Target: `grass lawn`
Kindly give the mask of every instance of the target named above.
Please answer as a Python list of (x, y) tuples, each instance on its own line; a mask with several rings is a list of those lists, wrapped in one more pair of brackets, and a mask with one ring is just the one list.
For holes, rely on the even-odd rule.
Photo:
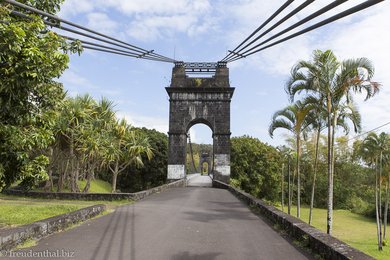
[[(390, 245), (383, 247), (383, 251), (379, 252), (377, 248), (376, 227), (376, 223), (374, 219), (371, 219), (358, 214), (353, 213), (347, 210), (334, 210), (333, 229), (333, 236), (377, 259), (390, 259)], [(313, 226), (325, 232), (326, 232), (326, 223), (327, 213), (326, 209), (313, 209)], [(309, 214), (309, 208), (305, 207), (301, 207), (301, 219), (306, 222), (308, 222)], [(292, 207), (291, 215), (296, 216), (296, 207)], [(285, 207), (285, 212), (287, 212), (287, 207)]]
[(128, 204), (133, 202), (127, 200), (113, 201), (86, 201), (64, 200), (56, 200), (36, 199), (0, 194), (0, 227), (12, 227), (31, 223), (43, 219), (66, 213), (86, 207), (98, 204), (106, 204), (109, 211), (120, 205)]
[[(112, 188), (110, 183), (100, 180), (96, 179), (91, 181), (90, 190), (89, 188), (89, 193), (111, 193)], [(86, 184), (86, 183), (85, 179), (81, 181), (78, 181), (78, 185), (82, 191)]]
[[(90, 186), (89, 193), (111, 193), (112, 188), (110, 183), (102, 180), (101, 180), (96, 179), (91, 181)], [(77, 182), (81, 191), (83, 190), (86, 184), (86, 180), (81, 180)], [(44, 191), (43, 188), (35, 188), (34, 191)], [(70, 189), (64, 189), (63, 192), (70, 192)], [(57, 191), (57, 189), (55, 186), (53, 191), (52, 189), (53, 192)]]

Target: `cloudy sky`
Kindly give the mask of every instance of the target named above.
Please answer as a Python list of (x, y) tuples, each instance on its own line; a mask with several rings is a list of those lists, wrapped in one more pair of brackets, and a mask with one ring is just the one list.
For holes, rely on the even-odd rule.
[[(289, 103), (283, 89), (291, 68), (299, 59), (309, 59), (314, 49), (332, 49), (340, 60), (349, 58), (366, 57), (372, 61), (376, 69), (375, 80), (382, 84), (382, 89), (379, 95), (364, 103), (362, 98), (357, 98), (362, 116), (364, 130), (369, 130), (390, 121), (390, 1), (385, 1), (375, 6), (309, 33), (261, 52), (246, 59), (229, 64), (231, 85), (236, 88), (232, 103), (231, 126), (233, 136), (248, 134), (274, 145), (283, 143), (285, 132), (278, 130), (273, 140), (269, 137), (267, 131), (272, 114)], [(146, 49), (152, 49), (161, 54), (183, 61), (217, 61), (221, 59), (265, 20), (286, 1), (248, 0), (92, 0), (65, 0), (59, 16)], [(89, 93), (98, 99), (104, 96), (114, 101), (119, 115), (135, 126), (144, 126), (164, 132), (168, 132), (168, 121), (169, 103), (165, 89), (170, 83), (172, 64), (141, 60), (90, 51), (86, 51), (80, 56), (72, 55), (70, 66), (61, 79), (70, 95)], [(329, 3), (329, 0), (318, 0), (274, 31), (275, 33), (296, 22)], [(190, 131), (195, 142), (211, 143), (211, 130), (202, 125), (196, 125)], [(313, 20), (312, 24), (343, 10), (362, 2), (364, 0), (350, 0), (325, 16)], [(279, 17), (301, 4), (304, 0), (297, 0)], [(382, 131), (390, 131), (390, 126), (386, 126)]]

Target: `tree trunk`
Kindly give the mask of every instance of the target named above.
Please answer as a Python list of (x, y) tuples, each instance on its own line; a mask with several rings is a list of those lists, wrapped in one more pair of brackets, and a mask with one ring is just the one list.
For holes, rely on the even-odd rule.
[(112, 193), (115, 193), (116, 191), (117, 179), (119, 168), (119, 163), (117, 160), (115, 167), (112, 178)]
[(318, 156), (319, 144), (321, 128), (318, 128), (317, 132), (315, 148), (315, 152), (314, 169), (313, 180), (311, 194), (311, 198), (309, 216), (309, 225), (311, 225), (312, 221), (312, 213), (314, 205), (314, 201), (315, 187), (317, 171)]
[(331, 101), (329, 93), (327, 98), (328, 118), (328, 150), (327, 159), (328, 167), (328, 192), (327, 213), (327, 233), (330, 234), (332, 233), (333, 205), (333, 184), (332, 163), (332, 147), (331, 149), (332, 141), (332, 128), (331, 119), (332, 121), (331, 114)]
[(69, 156), (71, 161), (70, 178), (70, 186), (71, 192), (76, 192), (75, 177), (75, 166), (74, 145), (73, 132), (71, 135), (70, 141), (69, 152)]
[(379, 176), (378, 180), (379, 186), (379, 195), (378, 193), (379, 201), (378, 200), (379, 208), (379, 215), (380, 237), (380, 242), (382, 246), (383, 244), (382, 227), (382, 198), (381, 194), (382, 188), (381, 180), (382, 174), (382, 152), (380, 152), (379, 169)]
[(284, 163), (282, 163), (281, 181), (281, 204), (282, 210), (284, 213)]
[(300, 218), (300, 182), (300, 134), (297, 134), (297, 162), (296, 160), (297, 166), (297, 218)]
[(50, 162), (48, 168), (48, 175), (49, 179), (46, 181), (44, 189), (46, 191), (53, 191), (53, 180), (52, 175), (53, 155), (53, 149), (51, 146), (49, 149), (49, 157), (48, 155)]
[(74, 158), (76, 159), (75, 165), (75, 169), (74, 182), (75, 192), (80, 192), (80, 189), (78, 183), (80, 171), (80, 160), (79, 162), (78, 158)]
[(289, 154), (288, 159), (288, 213), (290, 216), (291, 212), (291, 158)]
[(382, 251), (381, 234), (381, 228), (379, 218), (379, 206), (378, 199), (379, 201), (378, 194), (378, 176), (377, 171), (375, 166), (375, 200), (376, 216), (377, 230), (378, 248), (379, 251)]
[(294, 186), (295, 188), (294, 184), (295, 185), (296, 169), (296, 167), (293, 172), (292, 181), (291, 196), (291, 205), (294, 199), (294, 188), (295, 190)]
[(384, 224), (383, 239), (385, 240), (387, 239), (386, 234), (387, 236), (386, 232), (388, 219), (388, 214), (389, 196), (389, 190), (390, 178), (390, 174), (388, 174), (388, 179), (386, 185), (386, 195), (385, 202), (384, 219)]
[(58, 182), (58, 187), (57, 192), (62, 192), (64, 184), (64, 180), (67, 172), (68, 170), (69, 161), (67, 160), (66, 159), (65, 167), (63, 168), (61, 173), (60, 174)]
[(89, 192), (90, 186), (91, 181), (94, 175), (94, 169), (92, 168), (85, 174), (87, 174), (86, 183), (85, 188), (84, 186), (83, 192), (85, 193)]

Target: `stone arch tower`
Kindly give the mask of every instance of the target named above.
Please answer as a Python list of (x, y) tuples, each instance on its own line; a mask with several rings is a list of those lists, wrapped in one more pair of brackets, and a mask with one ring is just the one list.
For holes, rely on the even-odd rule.
[[(230, 105), (234, 90), (229, 83), (229, 71), (225, 63), (188, 63), (178, 62), (173, 69), (171, 85), (166, 90), (170, 98), (169, 131), (168, 179), (172, 180), (185, 178), (186, 149), (187, 141), (187, 131), (194, 125), (200, 123), (205, 124), (211, 128), (213, 134), (214, 170), (214, 179), (228, 183), (230, 178)], [(194, 78), (187, 75), (192, 72), (199, 73), (213, 73), (213, 77), (200, 77)]]

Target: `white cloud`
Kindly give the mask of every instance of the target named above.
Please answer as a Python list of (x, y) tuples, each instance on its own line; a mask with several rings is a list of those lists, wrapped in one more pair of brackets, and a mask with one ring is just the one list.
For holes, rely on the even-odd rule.
[(71, 69), (67, 69), (63, 74), (60, 79), (60, 80), (67, 88), (78, 89), (82, 88), (83, 89), (96, 89), (96, 87), (86, 78), (80, 75), (75, 71)]
[(193, 12), (201, 12), (207, 9), (211, 6), (208, 0), (199, 0), (195, 1), (191, 0), (166, 0), (162, 1), (158, 0), (133, 0), (129, 1), (117, 0), (98, 0), (97, 3), (103, 6), (107, 7), (114, 8), (128, 15), (139, 14), (143, 13), (144, 14), (170, 15), (175, 14), (181, 14)]
[(64, 18), (68, 18), (72, 16), (74, 16), (81, 13), (87, 13), (92, 11), (95, 9), (95, 5), (94, 1), (88, 0), (66, 0), (61, 6), (61, 10), (59, 14), (60, 17)]
[(130, 112), (119, 111), (118, 113), (117, 111), (117, 117), (120, 118), (125, 118), (130, 125), (137, 127), (144, 127), (152, 129), (156, 129), (158, 131), (163, 133), (167, 133), (169, 128), (168, 125), (168, 118), (147, 116)]
[(178, 32), (185, 33), (190, 30), (190, 28), (197, 24), (197, 16), (188, 16), (184, 15), (164, 16), (136, 16), (135, 20), (131, 23), (127, 32), (130, 36), (139, 40), (147, 41), (154, 40), (167, 36), (171, 35)]
[(109, 18), (107, 14), (98, 12), (92, 12), (94, 13), (89, 13), (87, 16), (88, 22), (87, 27), (96, 30), (101, 33), (109, 33), (113, 34), (113, 30), (114, 31), (118, 28), (118, 24), (114, 21)]
[[(205, 33), (215, 28), (215, 24), (214, 19), (206, 17), (212, 12), (212, 6), (208, 0), (199, 0), (195, 1), (189, 0), (133, 0), (129, 1), (115, 0), (104, 0), (82, 1), (71, 0), (64, 3), (60, 16), (65, 17), (74, 16), (78, 14), (87, 14), (88, 26), (103, 33), (113, 33), (120, 34), (115, 30), (119, 28), (119, 22), (121, 25), (120, 31), (126, 31), (128, 36), (143, 41), (147, 41), (170, 38), (176, 33), (183, 33), (191, 37), (195, 37)], [(106, 14), (113, 10), (124, 17), (119, 20), (118, 15), (110, 17)], [(126, 36), (121, 33), (121, 37)]]

